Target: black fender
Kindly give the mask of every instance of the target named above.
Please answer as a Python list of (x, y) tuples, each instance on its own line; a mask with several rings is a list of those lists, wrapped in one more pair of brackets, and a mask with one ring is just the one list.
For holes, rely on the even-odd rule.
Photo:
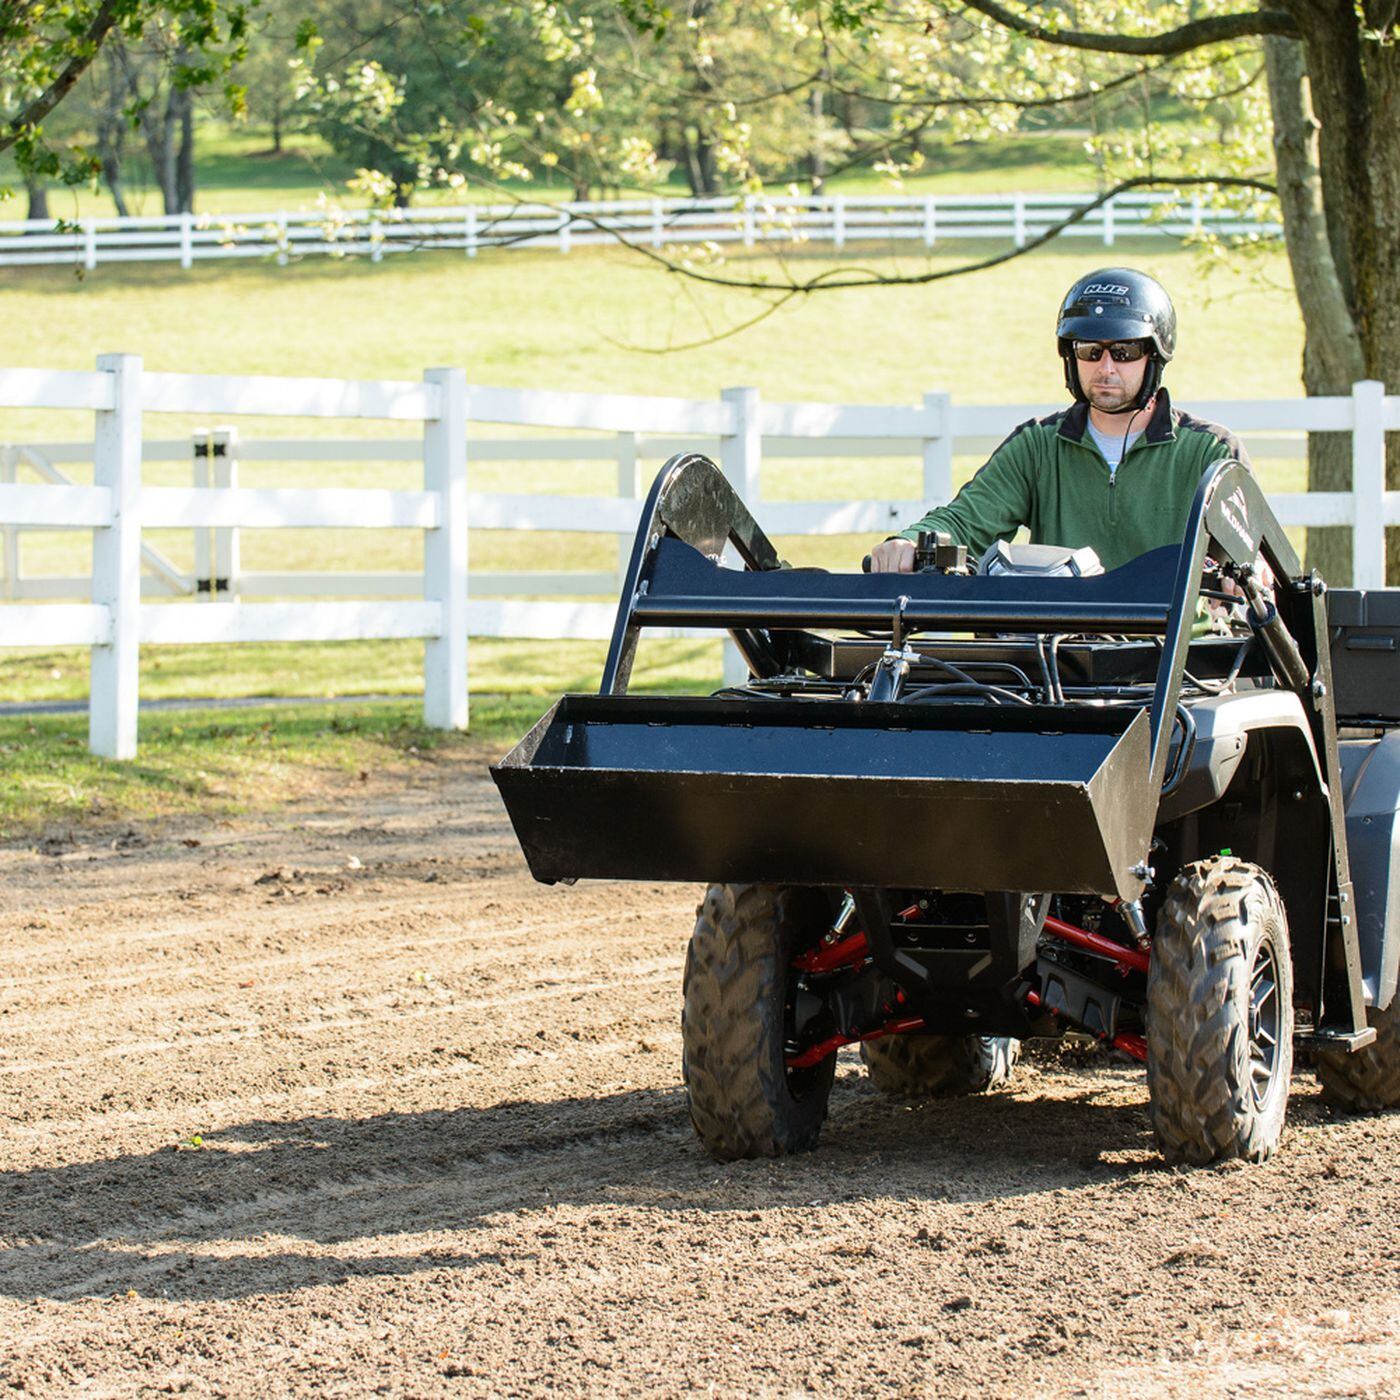
[(1400, 965), (1400, 731), (1391, 730), (1382, 737), (1340, 742), (1339, 751), (1343, 778), (1347, 839), (1351, 859), (1364, 990), (1368, 1005), (1379, 1011), (1387, 1007), (1395, 996)]

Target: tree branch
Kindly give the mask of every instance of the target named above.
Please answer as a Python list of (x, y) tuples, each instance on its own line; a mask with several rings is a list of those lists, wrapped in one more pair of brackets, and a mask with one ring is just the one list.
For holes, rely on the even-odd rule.
[(25, 130), (39, 124), (67, 94), (94, 60), (102, 44), (118, 20), (119, 0), (102, 0), (81, 40), (81, 47), (49, 86), (43, 92), (0, 128), (0, 151), (7, 149), (17, 141)]
[[(939, 109), (957, 107), (979, 108), (1006, 107), (1015, 110), (1036, 110), (1086, 103), (1111, 94), (1125, 86), (1171, 69), (1171, 64), (1163, 63), (1134, 69), (1097, 86), (1092, 85), (1063, 95), (1032, 98), (1011, 98), (980, 94), (971, 95), (955, 94), (889, 98), (847, 85), (832, 83), (832, 90), (876, 105)], [(1253, 85), (1262, 70), (1258, 69), (1246, 79), (1234, 87), (1210, 93), (1200, 101), (1215, 101), (1234, 96)]]
[(1039, 23), (1008, 9), (994, 0), (962, 0), (964, 7), (988, 18), (1005, 28), (1033, 39), (1051, 44), (1100, 52), (1145, 56), (1177, 56), (1208, 45), (1249, 37), (1272, 35), (1299, 37), (1299, 30), (1291, 15), (1284, 10), (1262, 8), (1252, 11), (1202, 18), (1161, 34), (1138, 36), (1093, 33), (1059, 29)]
[(885, 276), (859, 269), (832, 268), (805, 281), (774, 282), (770, 280), (724, 276), (684, 267), (652, 249), (633, 242), (589, 215), (573, 214), (572, 219), (608, 233), (630, 251), (638, 253), (672, 273), (710, 285), (775, 293), (811, 293), (824, 290), (872, 286), (923, 285), (991, 268), (1024, 256), (1047, 244), (1122, 193), (1138, 188), (1210, 186), (1235, 189), (1250, 189), (1277, 196), (1277, 187), (1270, 182), (1246, 177), (1213, 176), (1143, 177), (1122, 181), (1021, 246), (959, 266), (913, 275)]

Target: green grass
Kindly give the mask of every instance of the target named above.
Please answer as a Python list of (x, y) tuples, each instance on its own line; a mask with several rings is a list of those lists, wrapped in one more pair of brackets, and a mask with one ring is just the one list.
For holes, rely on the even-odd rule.
[[(144, 700), (165, 701), (192, 698), (224, 700), (261, 696), (296, 698), (371, 695), (421, 697), (423, 678), (423, 643), (416, 641), (387, 640), (346, 642), (313, 646), (289, 643), (148, 647), (141, 652), (140, 693)], [(545, 700), (563, 691), (596, 690), (606, 654), (605, 642), (580, 640), (548, 641), (476, 638), (469, 647), (470, 689), (475, 693)], [(67, 648), (0, 651), (0, 700), (33, 704), (84, 701), (88, 694), (89, 662), (87, 651)], [(720, 683), (720, 643), (703, 639), (643, 639), (632, 676), (635, 690), (705, 689)]]
[[(289, 705), (273, 703), (234, 709), (145, 710), (139, 718), (139, 755), (133, 762), (109, 762), (87, 752), (87, 714), (0, 716), (0, 758), (7, 780), (0, 785), (0, 842), (21, 842), (58, 828), (200, 818), (235, 819), (269, 812), (302, 797), (331, 802), (355, 801), (368, 777), (392, 768), (410, 782), (428, 777), (435, 757), (481, 762), (511, 743), (539, 718), (561, 691), (595, 691), (605, 644), (577, 641), (548, 643), (482, 639), (470, 647), (474, 685), (491, 692), (472, 696), (469, 734), (449, 734), (422, 726), (420, 643), (358, 642), (320, 647), (147, 648), (142, 655), (142, 696), (148, 699), (255, 694), (274, 677), (284, 698), (332, 696), (348, 675), (371, 680), (369, 688), (404, 697), (363, 703)], [(633, 688), (655, 692), (703, 693), (719, 684), (719, 643), (714, 641), (642, 641)], [(7, 652), (0, 659), (5, 699), (68, 700), (86, 698), (87, 654), (67, 650)]]
[(486, 758), (537, 718), (539, 707), (530, 699), (501, 697), (477, 701), (471, 736), (424, 729), (417, 706), (409, 702), (360, 706), (261, 707), (239, 711), (161, 713), (142, 717), (139, 758), (127, 763), (107, 762), (88, 753), (85, 716), (0, 718), (0, 756), (8, 780), (0, 786), (0, 842), (22, 841), (54, 828), (174, 820), (195, 815), (207, 820), (232, 819), (271, 810), (291, 800), (312, 797), (331, 804), (355, 801), (364, 784), (391, 767), (413, 781), (415, 770), (429, 771), (435, 760), (452, 757)]
[[(1176, 296), (1182, 319), (1181, 352), (1168, 377), (1178, 400), (1296, 396), (1302, 334), (1283, 256), (1265, 255), (1244, 271), (1209, 264), (1160, 240), (1105, 249), (1063, 244), (983, 274), (924, 285), (832, 292), (800, 298), (750, 328), (725, 335), (763, 307), (755, 294), (702, 287), (613, 252), (403, 256), (382, 262), (313, 260), (289, 265), (105, 268), (82, 280), (66, 269), (7, 270), (0, 287), (11, 365), (87, 368), (100, 350), (139, 352), (150, 370), (417, 379), (426, 364), (464, 364), (475, 383), (708, 398), (727, 385), (755, 384), (768, 400), (915, 404), (927, 390), (948, 389), (961, 402), (1061, 402), (1064, 393), (1051, 336), (1059, 295), (1077, 274), (1104, 261), (1129, 261), (1161, 276)], [(362, 728), (341, 732), (314, 709), (143, 717), (136, 765), (105, 765), (85, 754), (83, 719), (0, 720), (8, 782), (0, 786), (0, 829), (15, 834), (61, 820), (85, 820), (98, 796), (100, 818), (277, 802), (303, 771), (364, 766), (358, 744), (387, 753), (407, 751), (383, 726), (416, 733), (422, 646), (388, 642), (299, 647), (145, 648), (141, 659), (143, 697), (393, 694), (406, 699), (366, 710)], [(512, 738), (560, 691), (596, 687), (603, 645), (476, 640), (470, 650), (474, 732)], [(422, 543), (412, 532), (244, 531), (244, 568), (418, 568)], [(763, 466), (764, 499), (919, 495), (917, 461), (771, 460)], [(530, 536), (473, 531), (473, 568), (612, 568), (617, 542), (598, 535)], [(82, 699), (88, 688), (84, 653), (0, 651), (0, 700)], [(507, 466), (475, 463), (476, 488), (606, 493), (614, 477), (608, 464), (548, 461)], [(417, 485), (415, 464), (243, 464), (245, 485)], [(706, 689), (719, 677), (715, 644), (649, 643), (635, 678), (640, 687)], [(0, 409), (0, 443), (89, 438), (91, 415)], [(87, 533), (27, 535), (25, 573), (83, 573), (89, 565)], [(244, 419), (239, 431), (247, 437), (411, 436), (403, 426)], [(779, 541), (793, 562), (852, 568), (873, 541), (870, 536)], [(843, 261), (887, 272), (937, 270), (990, 249), (983, 244), (924, 257), (854, 248)], [(189, 532), (160, 532), (149, 540), (186, 567), (192, 554)], [(1264, 464), (1265, 483), (1276, 490), (1301, 486), (1302, 463)], [(187, 434), (191, 418), (150, 418), (146, 438)], [(829, 253), (805, 251), (788, 265), (806, 274), (836, 265)], [(183, 464), (151, 464), (149, 481), (188, 482)], [(782, 272), (773, 260), (755, 256), (728, 264), (733, 270)]]
[[(1264, 255), (1242, 270), (1208, 263), (1162, 239), (1143, 239), (1106, 250), (1091, 241), (1067, 242), (977, 275), (923, 285), (829, 291), (799, 297), (747, 330), (737, 330), (769, 304), (766, 294), (706, 287), (623, 252), (499, 251), (470, 261), (453, 254), (415, 253), (372, 263), (314, 258), (280, 269), (267, 264), (102, 267), (82, 279), (66, 268), (4, 270), (0, 307), (11, 330), (7, 363), (87, 369), (102, 349), (141, 353), (148, 369), (415, 379), (428, 364), (462, 364), (475, 383), (710, 398), (728, 385), (756, 384), (767, 399), (910, 404), (931, 389), (948, 389), (962, 402), (1055, 401), (1064, 395), (1051, 335), (1059, 297), (1077, 273), (1110, 261), (1129, 261), (1165, 279), (1177, 301), (1182, 321), (1181, 350), (1168, 379), (1180, 397), (1278, 397), (1298, 393), (1302, 331), (1283, 255)], [(876, 247), (850, 249), (840, 260), (817, 248), (786, 259), (735, 256), (722, 272), (807, 276), (841, 265), (897, 276), (938, 272), (996, 250), (987, 243), (941, 251), (933, 258)], [(0, 416), (0, 434), (11, 441), (91, 432), (87, 416), (5, 411)], [(329, 432), (326, 424), (243, 420), (242, 432)], [(337, 435), (412, 436), (403, 426), (335, 424)], [(194, 424), (165, 416), (148, 423), (148, 432), (172, 433)]]
[[(1158, 240), (1114, 249), (1064, 244), (978, 275), (925, 285), (826, 292), (797, 299), (764, 321), (726, 337), (765, 305), (756, 294), (711, 288), (655, 270), (620, 252), (498, 252), (472, 261), (436, 252), (403, 256), (380, 264), (310, 260), (287, 267), (103, 268), (82, 281), (63, 269), (13, 271), (0, 286), (0, 308), (10, 326), (42, 328), (42, 336), (16, 340), (10, 362), (86, 368), (98, 349), (137, 351), (150, 369), (412, 379), (429, 364), (462, 364), (476, 383), (711, 398), (727, 385), (756, 384), (766, 399), (915, 404), (928, 389), (947, 389), (961, 402), (1056, 402), (1064, 393), (1050, 335), (1060, 292), (1080, 271), (1108, 258), (1128, 259), (1159, 274), (1175, 292), (1182, 318), (1182, 349), (1168, 379), (1179, 399), (1296, 395), (1301, 331), (1282, 255), (1262, 258), (1247, 273), (1213, 265)], [(415, 532), (244, 531), (241, 549), (246, 570), (365, 568), (412, 570), (421, 565), (421, 539)], [(772, 460), (764, 466), (763, 495), (769, 500), (919, 495), (917, 461)], [(609, 536), (472, 533), (473, 568), (611, 568), (617, 547)], [(553, 461), (509, 465), (477, 461), (471, 475), (477, 489), (608, 493), (616, 472), (608, 463)], [(415, 463), (293, 464), (244, 462), (241, 479), (247, 486), (338, 484), (413, 488), (421, 477)], [(91, 435), (89, 415), (0, 410), (0, 441), (76, 439)], [(82, 533), (25, 537), (26, 572), (84, 573), (88, 567), (88, 538)], [(243, 437), (412, 436), (402, 425), (242, 420)], [(927, 259), (875, 249), (854, 250), (847, 262), (890, 273), (945, 269), (978, 246)], [(783, 542), (793, 562), (832, 564), (860, 557), (869, 541), (842, 539)], [(735, 259), (732, 270), (812, 273), (838, 264), (828, 255), (809, 251), (784, 267), (767, 258)], [(194, 555), (190, 532), (153, 532), (148, 541), (187, 569)], [(166, 415), (147, 421), (146, 437), (179, 438), (196, 422)], [(188, 483), (188, 466), (151, 463), (147, 479), (156, 484)], [(1276, 490), (1296, 487), (1302, 468), (1295, 461), (1265, 478)], [(661, 465), (655, 454), (642, 460), (644, 478)], [(956, 464), (962, 478), (979, 464), (970, 457)]]

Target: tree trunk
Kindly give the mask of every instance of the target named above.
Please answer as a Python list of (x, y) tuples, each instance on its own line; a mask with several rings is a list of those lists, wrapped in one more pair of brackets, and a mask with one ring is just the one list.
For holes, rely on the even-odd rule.
[(173, 88), (167, 98), (163, 115), (155, 129), (159, 133), (152, 154), (152, 160), (156, 167), (157, 182), (161, 190), (164, 212), (170, 214), (179, 213), (179, 196), (177, 171), (178, 159), (176, 132), (179, 120), (179, 110), (175, 92)]
[(175, 165), (176, 194), (178, 203), (178, 213), (193, 212), (196, 176), (194, 157), (194, 123), (192, 94), (187, 90), (181, 90), (179, 107), (180, 119), (180, 139)]
[(121, 115), (119, 98), (100, 118), (97, 125), (96, 136), (103, 180), (112, 197), (118, 217), (129, 217), (130, 211), (125, 198), (122, 182), (122, 166), (126, 128), (125, 118)]
[(826, 162), (823, 142), (824, 134), (824, 94), (820, 86), (813, 86), (809, 99), (809, 108), (812, 125), (811, 145), (809, 160), (810, 191), (814, 196), (822, 194), (826, 175)]
[[(1366, 375), (1360, 339), (1338, 275), (1323, 211), (1322, 183), (1318, 157), (1318, 124), (1312, 110), (1302, 46), (1289, 38), (1271, 37), (1265, 39), (1266, 66), (1273, 117), (1273, 137), (1287, 250), (1305, 330), (1302, 375), (1309, 396), (1349, 394), (1352, 383)], [(1308, 490), (1313, 491), (1349, 491), (1352, 473), (1350, 434), (1312, 433), (1308, 441)], [(1307, 533), (1307, 565), (1335, 585), (1348, 585), (1352, 576), (1351, 530), (1346, 527), (1311, 527)]]
[[(161, 193), (163, 210), (167, 214), (179, 213), (179, 198), (177, 182), (177, 156), (175, 133), (178, 119), (173, 91), (168, 96), (162, 112), (156, 115), (153, 103), (142, 110), (139, 120), (142, 135), (152, 167), (155, 182)], [(135, 98), (140, 96), (134, 78), (131, 83), (131, 94)]]
[(43, 180), (31, 175), (25, 175), (25, 183), (28, 201), (28, 211), (26, 217), (31, 220), (39, 220), (48, 221), (51, 217), (49, 207), (47, 186)]
[(129, 217), (130, 211), (125, 198), (122, 181), (120, 157), (117, 153), (104, 151), (101, 158), (103, 180), (106, 184), (113, 199), (116, 214), (120, 217)]
[(710, 197), (718, 192), (715, 165), (715, 159), (712, 142), (702, 128), (687, 128), (685, 135), (687, 176), (692, 195), (697, 198)]
[[(1365, 377), (1381, 380), (1392, 395), (1400, 388), (1400, 50), (1365, 34), (1365, 28), (1385, 29), (1392, 21), (1391, 6), (1370, 0), (1359, 6), (1352, 0), (1289, 0), (1287, 5), (1303, 36), (1314, 109), (1321, 116), (1319, 169), (1331, 249), (1359, 342)], [(1392, 435), (1387, 451), (1387, 489), (1400, 489), (1400, 445)], [(1387, 560), (1389, 577), (1400, 578), (1400, 530), (1388, 531)]]

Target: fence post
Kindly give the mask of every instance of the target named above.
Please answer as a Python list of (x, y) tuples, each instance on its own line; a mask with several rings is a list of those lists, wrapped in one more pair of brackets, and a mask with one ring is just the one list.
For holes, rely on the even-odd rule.
[(110, 610), (110, 635), (107, 644), (92, 647), (90, 669), (89, 748), (100, 756), (113, 759), (133, 759), (137, 745), (137, 729), (140, 602), (140, 511), (142, 435), (141, 358), (133, 355), (101, 355), (96, 368), (113, 376), (114, 408), (95, 413), (94, 484), (107, 487), (112, 492), (112, 515), (108, 525), (93, 530), (92, 600)]
[(180, 266), (187, 271), (192, 265), (192, 214), (188, 211), (184, 211), (179, 218), (180, 248)]
[(97, 249), (95, 221), (90, 218), (83, 221), (84, 237), (84, 265), (86, 270), (91, 271), (97, 268)]
[[(17, 527), (7, 523), (0, 532), (3, 537), (4, 600), (14, 600), (19, 594), (19, 540)], [(0, 484), (11, 485), (17, 481), (17, 453), (13, 446), (0, 447)]]
[(936, 201), (934, 195), (924, 196), (923, 207), (923, 236), (926, 247), (931, 248), (935, 246), (937, 238), (936, 207)]
[(1108, 248), (1115, 244), (1115, 211), (1114, 200), (1110, 199), (1103, 207), (1103, 245)]
[(663, 204), (660, 198), (653, 198), (651, 205), (651, 247), (660, 248), (663, 244)]
[[(736, 387), (723, 390), (720, 399), (733, 407), (733, 420), (730, 432), (721, 438), (721, 467), (730, 484), (752, 513), (756, 512), (760, 496), (762, 441), (760, 391), (756, 388)], [(749, 679), (748, 667), (733, 642), (726, 639), (723, 650), (723, 680), (726, 685), (744, 685)]]
[(744, 247), (752, 247), (756, 239), (756, 229), (754, 207), (754, 196), (746, 195), (743, 202), (743, 214), (742, 235)]
[(1025, 196), (1020, 193), (1016, 193), (1013, 198), (1013, 229), (1014, 245), (1018, 248), (1023, 248), (1027, 240)]
[[(238, 592), (240, 567), (240, 534), (237, 526), (224, 526), (214, 529), (213, 570), (211, 598), (223, 593), (231, 598)], [(236, 489), (238, 485), (238, 471), (237, 450), (238, 434), (236, 426), (215, 428), (212, 435), (213, 483), (216, 488)]]
[[(617, 486), (619, 499), (635, 499), (638, 495), (639, 434), (634, 432), (618, 432), (617, 437), (618, 461)], [(621, 588), (629, 565), (634, 541), (635, 528), (632, 533), (618, 535), (618, 588)]]
[[(194, 565), (193, 569), (196, 597), (212, 601), (214, 594), (214, 570), (211, 543), (213, 532), (208, 526), (196, 526), (193, 532)], [(213, 452), (213, 435), (209, 429), (196, 429), (192, 435), (193, 461), (192, 482), (194, 488), (201, 491), (209, 488), (212, 480), (210, 469)]]
[(424, 424), (424, 487), (438, 496), (438, 524), (424, 534), (424, 599), (440, 603), (442, 631), (425, 643), (424, 723), (432, 729), (465, 729), (468, 724), (468, 542), (466, 413), (467, 389), (465, 370), (443, 368), (426, 370), (423, 378), (440, 389), (440, 416)]
[(1355, 510), (1353, 533), (1353, 586), (1360, 589), (1384, 588), (1386, 578), (1384, 384), (1367, 379), (1353, 384), (1352, 487)]
[(478, 239), (477, 228), (477, 212), (474, 206), (467, 206), (464, 225), (464, 242), (466, 257), (475, 258), (477, 254)]
[(845, 215), (846, 211), (844, 196), (836, 195), (833, 199), (833, 245), (836, 250), (840, 250), (844, 247), (845, 237)]
[(953, 441), (951, 395), (947, 392), (927, 392), (923, 398), (923, 406), (927, 417), (933, 420), (932, 430), (926, 430), (923, 449), (923, 498), (928, 506), (943, 504), (952, 498)]

